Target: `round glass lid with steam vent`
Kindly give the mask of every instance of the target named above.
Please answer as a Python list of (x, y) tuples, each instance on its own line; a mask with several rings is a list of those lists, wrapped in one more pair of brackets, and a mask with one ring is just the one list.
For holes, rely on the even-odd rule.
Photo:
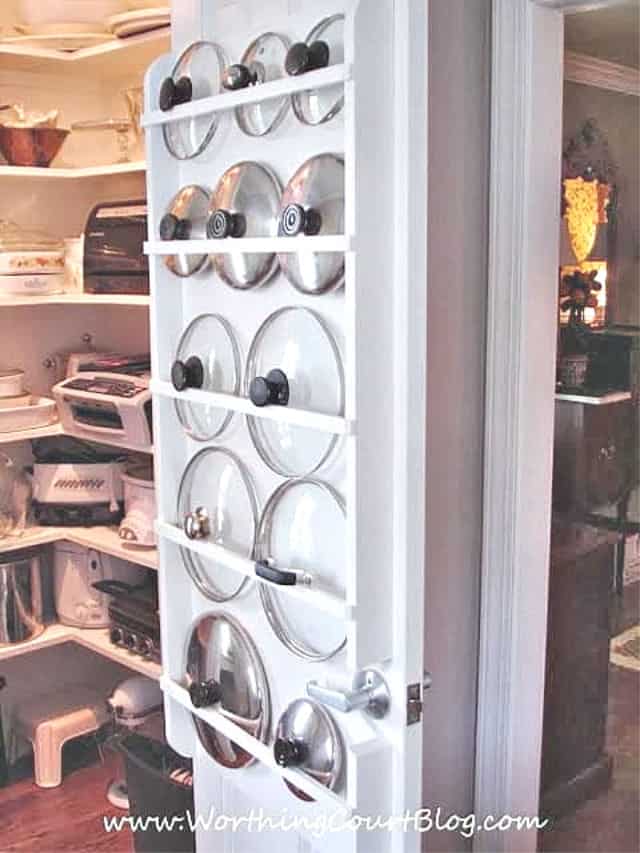
[[(345, 19), (343, 14), (337, 14), (321, 20), (309, 33), (305, 42), (296, 43), (289, 49), (285, 65), (287, 73), (292, 76), (298, 76), (323, 67), (342, 64), (344, 60), (344, 25)], [(329, 87), (317, 90), (310, 90), (293, 94), (292, 104), (295, 115), (303, 123), (309, 125), (320, 125), (332, 119), (342, 110), (344, 103), (344, 85), (339, 83)]]
[[(175, 390), (182, 391), (192, 388), (205, 391), (237, 395), (240, 390), (240, 356), (233, 332), (227, 321), (219, 315), (207, 314), (194, 318), (181, 337), (171, 372), (171, 377)], [(208, 441), (214, 439), (224, 431), (232, 417), (232, 413), (218, 406), (175, 400), (176, 412), (181, 424), (187, 433), (198, 441)]]
[[(259, 329), (251, 345), (245, 372), (245, 392), (255, 406), (283, 406), (341, 417), (344, 409), (344, 386), (342, 360), (335, 339), (322, 319), (314, 312), (304, 307), (286, 307), (270, 315)], [(263, 461), (277, 473), (289, 477), (305, 476), (320, 468), (328, 459), (338, 440), (337, 435), (268, 418), (247, 415), (247, 424), (254, 444)]]
[[(259, 741), (268, 741), (271, 717), (269, 688), (262, 660), (248, 632), (234, 619), (226, 614), (219, 612), (204, 616), (193, 628), (187, 651), (187, 677), (191, 702), (196, 708), (212, 708)], [(248, 766), (256, 759), (194, 714), (194, 721), (201, 743), (212, 758), (224, 767), (237, 769)]]
[[(300, 167), (287, 184), (282, 197), (279, 230), (280, 236), (293, 237), (300, 235), (340, 235), (344, 233), (344, 160), (335, 154), (323, 154), (309, 159)], [(301, 248), (296, 253), (280, 253), (279, 258), (281, 267), (286, 277), (298, 290), (311, 295), (321, 294), (340, 287), (344, 282), (344, 252), (315, 252), (311, 249)]]
[[(176, 106), (218, 94), (222, 88), (222, 81), (226, 62), (223, 50), (214, 42), (200, 41), (192, 44), (180, 55), (170, 76), (165, 79), (160, 87), (158, 103), (162, 111), (169, 112)], [(218, 126), (220, 114), (215, 113), (170, 121), (163, 125), (163, 134), (166, 147), (173, 156), (182, 161), (195, 157), (205, 149), (215, 133)]]
[[(344, 747), (338, 728), (329, 712), (321, 705), (309, 699), (296, 699), (286, 707), (277, 724), (274, 745), (274, 757), (277, 764), (282, 767), (299, 769), (320, 784), (331, 790), (336, 790), (341, 785), (344, 765)], [(288, 788), (295, 796), (304, 801), (313, 801), (311, 797), (288, 781), (284, 780)]]
[[(229, 66), (225, 71), (222, 82), (225, 89), (235, 91), (279, 79), (285, 76), (285, 62), (290, 43), (286, 37), (273, 32), (268, 32), (261, 35), (250, 44), (244, 53), (240, 63)], [(289, 106), (289, 97), (285, 95), (257, 103), (237, 107), (235, 111), (236, 120), (241, 130), (248, 136), (257, 137), (265, 135), (277, 127), (285, 115)]]
[[(344, 502), (336, 491), (326, 483), (309, 479), (285, 481), (273, 494), (266, 505), (260, 524), (256, 552), (256, 573), (273, 582), (260, 584), (260, 595), (267, 618), (275, 634), (292, 653), (309, 660), (320, 661), (330, 659), (344, 647), (346, 641), (344, 621), (320, 611), (311, 604), (315, 589), (343, 599), (345, 595), (346, 521)], [(309, 604), (288, 598), (277, 592), (277, 583), (292, 584), (291, 571), (307, 575)]]
[[(223, 174), (211, 199), (206, 233), (210, 239), (221, 239), (233, 237), (277, 237), (281, 189), (277, 179), (269, 169), (255, 162), (247, 161), (235, 164)], [(227, 284), (240, 289), (248, 289), (262, 284), (272, 276), (277, 267), (276, 253), (234, 253), (213, 255), (212, 260), (216, 271)]]
[[(256, 499), (253, 484), (242, 462), (228, 450), (220, 448), (206, 448), (195, 455), (187, 466), (180, 484), (177, 505), (178, 522), (189, 539), (216, 545), (248, 559), (253, 558), (257, 521)], [(181, 553), (186, 569), (199, 590), (211, 600), (218, 602), (230, 600), (240, 593), (248, 579), (231, 569), (188, 548), (181, 548)]]
[[(209, 194), (199, 185), (189, 185), (182, 188), (173, 198), (159, 224), (159, 238), (164, 241), (189, 240), (206, 239), (206, 229)], [(176, 275), (186, 277), (203, 269), (209, 263), (207, 254), (191, 255), (181, 254), (170, 255), (165, 258), (165, 264)]]

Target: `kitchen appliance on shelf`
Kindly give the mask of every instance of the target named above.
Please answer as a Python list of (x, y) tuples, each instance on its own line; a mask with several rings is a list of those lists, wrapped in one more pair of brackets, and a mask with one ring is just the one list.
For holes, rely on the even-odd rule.
[(94, 582), (95, 589), (110, 596), (108, 608), (110, 631), (110, 641), (116, 646), (125, 649), (146, 659), (157, 663), (161, 663), (160, 626), (158, 604), (157, 582), (155, 577), (147, 570), (144, 583), (133, 586), (122, 581), (104, 580)]
[(150, 452), (152, 444), (151, 393), (149, 387), (149, 377), (121, 373), (83, 371), (55, 385), (52, 391), (58, 407), (60, 419), (66, 432), (83, 438), (138, 450)]
[(32, 548), (0, 554), (0, 647), (28, 641), (38, 636), (44, 629), (43, 613), (44, 609), (40, 559), (40, 550)]
[(51, 438), (33, 441), (34, 464), (33, 469), (33, 508), (36, 519), (41, 525), (66, 526), (112, 524), (119, 523), (122, 517), (124, 503), (121, 477), (125, 467), (125, 460), (122, 454), (110, 450), (97, 448), (69, 437)]
[(99, 294), (149, 294), (149, 276), (148, 261), (142, 247), (147, 235), (147, 205), (144, 199), (100, 203), (90, 211), (85, 227), (83, 280), (85, 292)]
[(156, 538), (154, 526), (156, 514), (155, 492), (153, 474), (153, 466), (149, 463), (141, 463), (128, 467), (122, 477), (124, 491), (125, 515), (120, 524), (119, 531), (120, 538), (128, 544), (142, 548), (153, 548), (156, 544)]
[(65, 542), (57, 542), (54, 546), (54, 598), (59, 621), (63, 624), (85, 628), (105, 628), (110, 626), (108, 597), (94, 588), (94, 582), (105, 580), (114, 580), (133, 585), (141, 584), (144, 580), (146, 573), (144, 569), (134, 564), (73, 543)]

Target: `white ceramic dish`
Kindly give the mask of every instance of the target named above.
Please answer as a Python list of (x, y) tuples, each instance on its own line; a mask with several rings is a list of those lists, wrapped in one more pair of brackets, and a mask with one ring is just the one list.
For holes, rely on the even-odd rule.
[[(151, 9), (158, 10), (159, 6), (158, 0), (125, 0), (126, 6), (130, 11), (134, 11)], [(169, 11), (169, 5), (162, 6), (162, 11)]]
[(0, 398), (14, 398), (19, 395), (23, 394), (24, 372), (18, 368), (0, 368)]
[(119, 38), (124, 38), (168, 25), (170, 24), (170, 10), (165, 7), (156, 7), (114, 15), (107, 20), (107, 29)]
[(8, 296), (36, 296), (60, 293), (64, 291), (64, 273), (45, 274), (37, 273), (19, 275), (0, 275), (0, 298)]
[(128, 4), (125, 0), (45, 0), (19, 0), (18, 9), (20, 20), (34, 32), (47, 25), (60, 26), (67, 24), (83, 24), (83, 31), (100, 32), (105, 31), (105, 21), (109, 17), (125, 10)]
[(32, 397), (32, 405), (5, 409), (0, 409), (0, 433), (7, 433), (47, 426), (57, 420), (57, 414), (55, 401), (45, 397)]
[(0, 410), (13, 409), (22, 408), (31, 405), (33, 399), (30, 393), (26, 392), (15, 396), (0, 396)]
[(20, 47), (35, 48), (70, 52), (99, 45), (113, 40), (114, 36), (108, 33), (100, 33), (87, 32), (65, 35), (52, 34), (46, 35), (28, 35), (3, 39), (2, 43)]
[(0, 252), (0, 275), (20, 275), (36, 273), (58, 273), (64, 271), (64, 251), (16, 251), (14, 252)]

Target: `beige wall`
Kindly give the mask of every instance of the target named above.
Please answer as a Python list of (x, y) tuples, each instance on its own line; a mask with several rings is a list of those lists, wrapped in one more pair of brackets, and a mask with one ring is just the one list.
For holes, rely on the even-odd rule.
[(618, 169), (619, 203), (617, 240), (618, 244), (619, 282), (611, 318), (612, 322), (640, 326), (640, 161), (639, 140), (640, 118), (640, 98), (574, 83), (566, 82), (564, 88), (564, 137), (566, 141), (578, 131), (586, 119), (593, 118), (608, 139), (611, 155)]

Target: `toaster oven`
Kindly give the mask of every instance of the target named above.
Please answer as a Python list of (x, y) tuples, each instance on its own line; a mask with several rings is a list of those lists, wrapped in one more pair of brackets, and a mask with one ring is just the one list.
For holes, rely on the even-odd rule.
[(149, 294), (149, 281), (148, 260), (142, 249), (147, 232), (147, 208), (145, 200), (134, 200), (102, 203), (93, 208), (89, 215), (85, 228), (83, 274), (85, 291), (90, 293)]

